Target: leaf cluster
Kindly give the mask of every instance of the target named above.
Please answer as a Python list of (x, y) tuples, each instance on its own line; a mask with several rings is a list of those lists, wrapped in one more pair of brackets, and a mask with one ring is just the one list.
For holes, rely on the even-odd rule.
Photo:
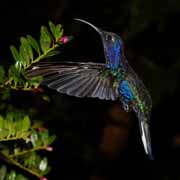
[[(7, 72), (5, 71), (4, 67), (0, 65), (0, 138), (0, 159), (4, 160), (7, 164), (14, 165), (9, 168), (9, 166), (1, 164), (0, 169), (0, 180), (28, 180), (28, 173), (34, 176), (34, 177), (41, 178), (45, 175), (50, 171), (50, 167), (48, 165), (48, 159), (43, 152), (43, 157), (41, 151), (47, 152), (53, 151), (51, 145), (57, 137), (54, 135), (50, 135), (49, 130), (43, 127), (39, 120), (33, 121), (33, 115), (29, 116), (28, 111), (20, 110), (10, 104), (12, 89), (16, 90), (27, 90), (34, 91), (41, 84), (42, 77), (37, 77), (29, 79), (25, 79), (24, 72), (35, 63), (37, 63), (42, 60), (49, 57), (53, 56), (59, 53), (59, 48), (63, 43), (60, 41), (63, 35), (63, 30), (61, 25), (59, 24), (56, 25), (50, 21), (49, 23), (49, 27), (41, 26), (40, 33), (39, 41), (29, 35), (20, 38), (20, 44), (19, 49), (12, 45), (10, 47), (15, 63), (10, 66)], [(42, 96), (44, 101), (49, 102), (49, 97), (41, 91)], [(11, 169), (14, 166), (16, 166), (18, 170)], [(26, 174), (22, 175), (24, 171)]]
[(35, 176), (40, 178), (42, 176), (48, 173), (50, 169), (50, 167), (48, 167), (48, 161), (46, 157), (42, 157), (38, 155), (39, 150), (52, 151), (52, 147), (49, 146), (54, 142), (54, 141), (56, 137), (55, 135), (50, 136), (49, 133), (48, 129), (46, 129), (42, 127), (36, 128), (39, 126), (35, 123), (31, 125), (31, 121), (29, 117), (23, 113), (22, 114), (18, 112), (10, 112), (4, 117), (0, 116), (0, 144), (1, 148), (0, 152), (3, 156), (4, 157), (8, 159), (8, 162), (17, 166), (21, 169), (28, 171), (31, 174)]
[(34, 38), (30, 35), (26, 35), (25, 37), (21, 37), (20, 40), (20, 44), (19, 48), (17, 48), (13, 45), (9, 46), (12, 53), (13, 57), (15, 61), (15, 64), (10, 66), (7, 75), (9, 77), (5, 77), (5, 73), (4, 69), (1, 65), (0, 68), (0, 81), (1, 87), (7, 86), (7, 85), (15, 89), (30, 90), (33, 88), (37, 88), (40, 83), (42, 79), (41, 77), (37, 77), (29, 79), (24, 78), (24, 71), (30, 67), (33, 65), (31, 64), (37, 63), (41, 60), (58, 54), (60, 51), (58, 48), (62, 45), (62, 41), (61, 43), (60, 40), (63, 35), (63, 30), (62, 25), (58, 24), (56, 25), (50, 21), (49, 22), (49, 29), (45, 26), (41, 26), (39, 42)]
[(3, 165), (0, 167), (0, 179), (3, 180), (29, 180), (27, 178), (13, 170), (8, 170), (7, 166)]

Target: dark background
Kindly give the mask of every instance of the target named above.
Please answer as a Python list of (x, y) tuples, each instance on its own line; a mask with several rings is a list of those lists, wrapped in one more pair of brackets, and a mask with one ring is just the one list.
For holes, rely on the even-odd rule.
[(73, 21), (74, 16), (91, 22), (101, 28), (110, 31), (117, 33), (123, 38), (125, 45), (125, 52), (130, 63), (144, 81), (152, 96), (153, 102), (153, 108), (151, 122), (151, 129), (153, 149), (155, 158), (155, 162), (150, 162), (144, 153), (141, 143), (137, 124), (134, 123), (128, 145), (124, 152), (119, 155), (116, 160), (106, 162), (98, 153), (96, 148), (100, 140), (101, 134), (101, 129), (104, 125), (104, 117), (106, 116), (108, 109), (112, 106), (112, 102), (107, 102), (94, 99), (79, 99), (58, 94), (54, 91), (46, 89), (47, 93), (52, 97), (52, 102), (44, 107), (38, 104), (41, 111), (48, 120), (48, 126), (52, 132), (58, 134), (58, 139), (54, 145), (55, 149), (51, 157), (52, 170), (49, 179), (85, 179), (93, 172), (110, 178), (108, 179), (119, 179), (125, 176), (127, 180), (133, 171), (134, 178), (147, 179), (180, 179), (178, 163), (180, 158), (180, 140), (179, 105), (180, 96), (179, 92), (180, 88), (179, 83), (180, 55), (180, 25), (179, 21), (180, 15), (180, 1), (176, 0), (97, 0), (86, 1), (54, 0), (48, 1), (38, 0), (21, 0), (17, 1), (9, 0), (0, 1), (0, 62), (5, 65), (10, 63), (12, 59), (9, 49), (9, 44), (18, 44), (19, 37), (28, 34), (39, 37), (39, 30), (41, 25), (47, 25), (49, 20), (63, 24), (66, 35), (74, 35), (75, 38), (65, 48), (59, 58), (78, 61), (84, 61), (103, 62), (103, 50), (100, 38), (96, 32), (86, 25)]

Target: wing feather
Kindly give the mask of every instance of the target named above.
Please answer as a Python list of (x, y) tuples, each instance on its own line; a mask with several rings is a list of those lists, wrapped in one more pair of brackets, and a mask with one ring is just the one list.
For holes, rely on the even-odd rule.
[(43, 76), (42, 85), (46, 85), (51, 88), (55, 89), (59, 92), (78, 97), (96, 97), (101, 99), (112, 100), (116, 100), (118, 97), (118, 92), (116, 88), (112, 87), (112, 78), (107, 77), (103, 77), (103, 73), (107, 70), (105, 66), (105, 64), (88, 62), (90, 63), (70, 62), (44, 62), (38, 64), (31, 68), (32, 69), (27, 70), (25, 74), (27, 78), (31, 78), (37, 76)]

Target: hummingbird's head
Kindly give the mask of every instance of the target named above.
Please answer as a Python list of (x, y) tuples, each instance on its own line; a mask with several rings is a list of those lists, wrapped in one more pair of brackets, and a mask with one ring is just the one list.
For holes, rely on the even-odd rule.
[(118, 69), (118, 68), (121, 64), (122, 55), (123, 53), (123, 44), (121, 38), (116, 34), (112, 32), (108, 32), (101, 29), (86, 21), (81, 19), (76, 19), (74, 20), (82, 22), (86, 24), (87, 24), (93, 28), (99, 33), (102, 40), (103, 45), (104, 49), (104, 53), (106, 61), (106, 64), (107, 68), (114, 69), (112, 70)]

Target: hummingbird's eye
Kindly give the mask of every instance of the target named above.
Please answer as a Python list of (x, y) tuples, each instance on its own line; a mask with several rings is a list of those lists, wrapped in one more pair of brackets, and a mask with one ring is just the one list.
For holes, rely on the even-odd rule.
[(113, 40), (113, 36), (112, 36), (108, 34), (106, 34), (105, 39), (107, 41), (112, 41)]

